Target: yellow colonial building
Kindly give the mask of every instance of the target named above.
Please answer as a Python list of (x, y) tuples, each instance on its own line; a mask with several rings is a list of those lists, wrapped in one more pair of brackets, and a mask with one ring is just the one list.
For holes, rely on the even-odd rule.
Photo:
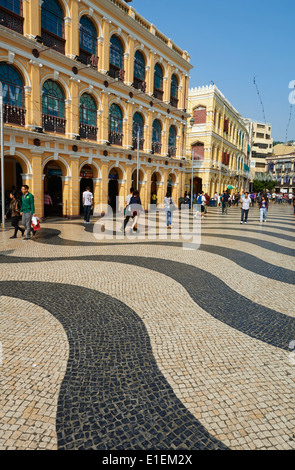
[[(53, 199), (55, 212), (68, 218), (80, 216), (81, 192), (89, 185), (93, 191), (95, 204), (106, 203), (113, 204), (117, 195), (122, 206), (131, 186), (138, 187), (143, 205), (147, 210), (152, 193), (156, 191), (160, 204), (168, 189), (176, 200), (184, 191), (187, 118), (187, 104), (190, 58), (187, 52), (180, 49), (153, 25), (139, 15), (131, 5), (121, 0), (0, 0), (0, 78), (3, 88), (4, 122), (5, 186), (6, 192), (27, 183), (35, 197), (36, 214), (42, 217), (44, 208), (44, 192), (48, 191)], [(137, 151), (139, 151), (139, 177), (137, 177)]]
[(186, 190), (191, 192), (193, 180), (193, 194), (203, 191), (211, 197), (216, 193), (222, 193), (230, 184), (237, 192), (248, 190), (249, 182), (250, 138), (248, 129), (241, 116), (214, 84), (209, 86), (197, 87), (189, 90), (189, 100), (188, 111), (192, 116), (189, 123), (187, 137), (187, 159), (191, 161), (186, 170)]

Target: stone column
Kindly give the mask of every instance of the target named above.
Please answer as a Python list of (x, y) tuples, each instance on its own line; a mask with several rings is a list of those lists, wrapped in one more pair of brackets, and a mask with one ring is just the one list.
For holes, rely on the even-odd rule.
[(68, 212), (69, 213), (65, 214), (71, 218), (78, 218), (80, 215), (80, 185), (79, 162), (79, 158), (72, 156), (71, 157), (70, 165), (71, 169), (71, 178), (68, 182), (68, 186), (69, 192), (68, 196), (69, 202)]
[(102, 47), (101, 48), (101, 56), (99, 62), (99, 71), (103, 73), (105, 73), (109, 70), (110, 52), (110, 37), (109, 39), (110, 31), (110, 26), (111, 20), (108, 18), (104, 16), (103, 18), (102, 25), (103, 38), (104, 38)]
[(29, 182), (25, 182), (25, 175), (23, 175), (23, 184), (27, 184), (30, 188), (29, 191), (34, 195), (35, 211), (36, 215), (41, 218), (44, 214), (44, 186), (42, 174), (43, 173), (42, 168), (42, 152), (35, 151), (31, 149), (30, 153), (32, 154), (31, 164), (32, 166), (32, 178)]

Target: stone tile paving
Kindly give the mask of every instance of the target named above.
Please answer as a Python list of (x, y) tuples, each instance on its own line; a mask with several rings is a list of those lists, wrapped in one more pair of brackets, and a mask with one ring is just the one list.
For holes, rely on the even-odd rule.
[[(266, 249), (248, 240), (244, 225), (237, 244), (237, 227), (230, 229), (237, 220), (239, 212), (232, 210), (226, 220), (213, 208), (202, 224), (217, 224), (210, 230), (212, 237), (202, 236), (206, 250), (186, 251), (175, 245), (133, 244), (129, 241), (103, 245), (93, 241), (91, 231), (84, 229), (79, 222), (46, 223), (43, 227), (44, 243), (9, 241), (7, 232), (1, 233), (1, 310), (6, 332), (15, 321), (9, 312), (22, 310), (18, 341), (36, 337), (35, 362), (40, 365), (36, 370), (37, 386), (23, 364), (20, 399), (27, 405), (28, 390), (32, 390), (32, 402), (27, 408), (12, 406), (19, 370), (8, 366), (17, 351), (4, 333), (2, 366), (11, 380), (11, 388), (6, 388), (7, 405), (0, 417), (0, 448), (30, 448), (181, 449), (208, 448), (257, 449), (294, 449), (294, 366), (290, 361), (288, 345), (295, 335), (292, 305), (294, 301), (292, 256), (285, 255), (285, 271), (276, 271), (275, 279), (269, 279), (263, 271), (258, 274), (254, 266), (230, 254), (245, 252), (245, 258), (260, 260), (271, 265), (273, 243)], [(280, 219), (277, 245), (293, 250), (293, 240), (279, 237), (285, 220), (289, 228), (293, 222), (290, 208), (273, 207), (270, 214)], [(50, 322), (55, 323), (57, 345), (49, 347), (54, 341), (42, 333), (43, 324), (38, 328), (39, 317), (45, 318), (51, 331)], [(234, 234), (226, 255), (215, 254), (214, 246), (224, 246), (223, 229), (225, 223), (227, 235)], [(63, 245), (56, 245), (57, 236), (47, 237), (51, 230), (59, 230)], [(50, 368), (53, 372), (54, 388), (47, 373)], [(286, 282), (279, 281), (279, 273), (288, 277)], [(48, 371), (42, 372), (42, 363), (48, 363)], [(256, 236), (264, 247), (263, 233)], [(46, 417), (50, 419), (51, 428), (45, 427)], [(29, 428), (21, 428), (27, 418)], [(121, 324), (128, 326), (122, 335)]]

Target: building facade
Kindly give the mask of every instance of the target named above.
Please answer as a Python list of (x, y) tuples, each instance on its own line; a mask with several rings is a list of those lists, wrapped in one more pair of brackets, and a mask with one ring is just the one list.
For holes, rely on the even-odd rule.
[(291, 193), (295, 192), (295, 151), (288, 154), (267, 156), (265, 160), (265, 171), (272, 179), (277, 181), (277, 185), (275, 187), (275, 191), (285, 193)]
[(251, 182), (258, 176), (262, 176), (265, 171), (266, 157), (273, 153), (273, 140), (271, 136), (271, 132), (272, 128), (270, 124), (252, 121), (252, 147), (251, 170)]
[(0, 0), (0, 78), (3, 88), (4, 116), (5, 190), (27, 183), (35, 197), (37, 215), (42, 216), (44, 207), (44, 192), (48, 191), (54, 199), (55, 210), (65, 217), (78, 217), (81, 210), (81, 192), (89, 185), (93, 191), (95, 205), (113, 203), (118, 195), (122, 206), (131, 186), (138, 187), (143, 205), (147, 209), (152, 192), (156, 192), (161, 203), (168, 189), (176, 199), (184, 191), (185, 171), (183, 160), (186, 144), (188, 81), (191, 67), (189, 53), (180, 49), (123, 0), (40, 0), (20, 1)]
[(195, 194), (202, 190), (212, 197), (215, 192), (220, 193), (230, 185), (236, 190), (241, 191), (247, 190), (249, 186), (250, 136), (246, 126), (241, 116), (234, 108), (215, 85), (189, 89), (189, 102), (188, 111), (192, 116), (188, 127), (187, 140), (187, 158), (190, 162), (186, 171), (186, 190), (191, 191)]

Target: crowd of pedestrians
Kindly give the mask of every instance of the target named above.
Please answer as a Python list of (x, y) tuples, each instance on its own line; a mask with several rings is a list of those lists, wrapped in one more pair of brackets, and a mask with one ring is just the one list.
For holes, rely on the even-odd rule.
[[(265, 223), (267, 220), (267, 216), (270, 204), (288, 204), (293, 206), (293, 212), (295, 217), (295, 193), (286, 194), (265, 192), (252, 193), (244, 192), (240, 193), (236, 192), (230, 194), (230, 190), (226, 189), (224, 192), (219, 194), (216, 192), (212, 198), (203, 191), (193, 195), (192, 202), (190, 195), (186, 192), (183, 197), (179, 198), (178, 203), (180, 209), (183, 203), (190, 209), (195, 209), (195, 217), (205, 218), (209, 205), (219, 208), (222, 215), (228, 214), (230, 206), (240, 206), (241, 212), (240, 224), (247, 224), (251, 206), (259, 208), (260, 223)], [(34, 197), (29, 191), (28, 185), (23, 185), (20, 192), (16, 191), (14, 187), (6, 196), (9, 194), (9, 201), (6, 201), (6, 205), (5, 218), (11, 217), (11, 224), (14, 229), (14, 232), (10, 239), (17, 238), (19, 231), (24, 241), (29, 240), (36, 235), (37, 230), (35, 225), (36, 216), (35, 212)], [(132, 221), (130, 232), (138, 232), (138, 220), (143, 210), (138, 189), (130, 188), (130, 192), (126, 198), (124, 212), (124, 221), (122, 225), (121, 230), (124, 234), (129, 221)], [(170, 192), (167, 192), (162, 202), (165, 214), (165, 221), (168, 229), (172, 229), (173, 217), (173, 213), (177, 208)], [(94, 196), (88, 186), (82, 195), (82, 201), (84, 217), (84, 223), (89, 225), (91, 211), (94, 206)], [(52, 202), (49, 192), (45, 192), (44, 201), (45, 216), (48, 216)], [(151, 196), (151, 207), (157, 208), (158, 197), (155, 191)]]

